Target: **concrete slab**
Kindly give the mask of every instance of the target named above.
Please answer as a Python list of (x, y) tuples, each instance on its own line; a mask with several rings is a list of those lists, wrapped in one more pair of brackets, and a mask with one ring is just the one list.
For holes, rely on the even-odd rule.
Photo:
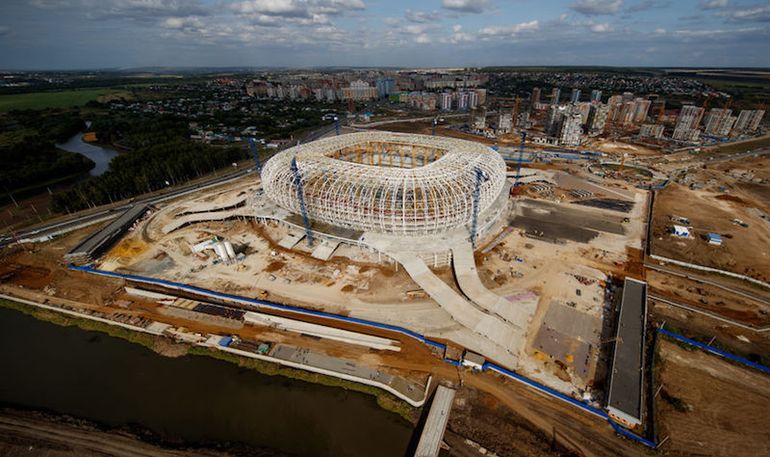
[(314, 258), (319, 259), (325, 261), (331, 258), (334, 252), (341, 243), (335, 240), (322, 240), (313, 251), (311, 255)]
[(504, 364), (512, 359), (518, 361), (518, 355), (524, 340), (524, 336), (522, 330), (508, 323), (498, 316), (492, 314), (478, 305), (467, 300), (436, 276), (419, 257), (409, 253), (398, 252), (388, 254), (401, 264), (419, 286), (460, 324), (477, 334), (473, 340), (464, 344), (466, 348)]
[(291, 249), (298, 244), (301, 240), (305, 238), (305, 233), (289, 232), (285, 237), (281, 239), (278, 243), (279, 246), (285, 249)]
[(358, 345), (380, 350), (400, 351), (401, 349), (397, 341), (395, 340), (349, 331), (327, 326), (305, 322), (293, 319), (261, 313), (253, 312), (246, 312), (244, 316), (245, 322), (249, 324), (269, 327), (291, 332), (299, 333), (351, 344)]
[(505, 298), (498, 295), (486, 288), (479, 277), (471, 244), (467, 242), (460, 242), (452, 246), (453, 266), (458, 283), (463, 293), (476, 304), (493, 314), (503, 319), (517, 331), (522, 336), (532, 316), (532, 308), (517, 308)]

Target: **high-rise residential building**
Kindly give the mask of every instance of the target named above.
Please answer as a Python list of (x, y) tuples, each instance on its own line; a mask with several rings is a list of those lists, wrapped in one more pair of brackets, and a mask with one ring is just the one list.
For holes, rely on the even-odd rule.
[(469, 106), (469, 96), (468, 92), (461, 92), (457, 93), (457, 106), (458, 110), (468, 110)]
[(581, 125), (586, 125), (590, 111), (591, 103), (587, 102), (579, 102), (571, 107), (571, 111), (579, 113), (581, 116)]
[(395, 92), (395, 80), (392, 78), (381, 78), (376, 80), (376, 85), (378, 96), (381, 98), (387, 97), (389, 95)]
[(444, 111), (450, 111), (452, 108), (452, 99), (453, 97), (451, 92), (444, 92), (440, 94), (439, 101), (439, 108)]
[(587, 133), (591, 136), (597, 136), (604, 132), (608, 116), (610, 109), (610, 105), (596, 103), (598, 104), (591, 104), (587, 121), (586, 126)]
[(357, 101), (373, 99), (377, 97), (377, 88), (369, 86), (369, 83), (362, 80), (351, 81), (349, 88), (343, 88), (343, 100), (353, 100)]
[(580, 98), (581, 92), (581, 90), (577, 88), (573, 88), (571, 94), (570, 98), (570, 102), (574, 104), (578, 102)]
[(654, 100), (653, 99), (650, 107), (650, 111), (649, 115), (654, 118), (657, 119), (662, 116), (665, 112), (666, 100), (661, 98), (658, 98)]
[(704, 134), (711, 135), (721, 136), (723, 131), (725, 130), (725, 125), (730, 124), (730, 129), (735, 121), (730, 121), (732, 110), (719, 108), (712, 108), (703, 121), (704, 127)]
[(680, 111), (676, 124), (675, 129), (687, 129), (692, 130), (697, 129), (703, 116), (704, 112), (704, 108), (691, 105), (684, 105)]
[(513, 117), (511, 112), (503, 112), (505, 113), (500, 113), (498, 117), (496, 133), (501, 134), (506, 134), (511, 132), (513, 125)]
[(484, 105), (486, 102), (487, 94), (487, 90), (483, 88), (479, 88), (474, 90), (474, 91), (477, 95), (478, 99), (478, 105)]
[(734, 134), (752, 133), (758, 130), (761, 121), (765, 113), (765, 110), (742, 110), (737, 117), (734, 127)]
[(754, 132), (758, 131), (763, 117), (765, 113), (765, 110), (755, 110), (752, 115), (747, 131)]
[(555, 105), (559, 103), (560, 95), (560, 88), (556, 87), (555, 86), (552, 90), (551, 95), (551, 105)]
[(622, 94), (622, 98), (623, 102), (628, 102), (633, 101), (635, 97), (633, 93), (631, 92), (625, 92)]
[(649, 138), (656, 138), (658, 139), (663, 137), (664, 130), (664, 126), (659, 124), (643, 124), (640, 129), (639, 136)]
[(617, 108), (612, 119), (614, 123), (619, 125), (628, 126), (633, 125), (636, 112), (636, 103), (633, 101), (626, 101), (617, 107)]
[(603, 91), (595, 89), (591, 91), (590, 101), (593, 102), (600, 102), (602, 97), (602, 92)]
[(561, 105), (551, 104), (547, 113), (545, 121), (544, 130), (547, 135), (552, 136), (556, 136), (559, 132), (563, 117), (567, 112), (566, 107)]
[(675, 140), (687, 142), (697, 142), (699, 139), (701, 134), (701, 130), (696, 128), (690, 128), (682, 126), (680, 127), (676, 127), (673, 132), (672, 137)]
[(634, 102), (634, 107), (633, 124), (639, 124), (645, 122), (647, 118), (650, 107), (652, 102), (649, 100), (641, 98), (636, 98)]
[(533, 88), (530, 101), (530, 105), (533, 107), (535, 105), (540, 103), (541, 93), (541, 89), (538, 87), (534, 87), (536, 88)]
[(468, 108), (471, 109), (475, 109), (476, 107), (480, 105), (479, 94), (475, 91), (469, 91), (468, 94)]
[(580, 144), (581, 140), (581, 117), (580, 113), (574, 112), (570, 112), (563, 116), (559, 132), (559, 143), (563, 145), (572, 146), (576, 146)]

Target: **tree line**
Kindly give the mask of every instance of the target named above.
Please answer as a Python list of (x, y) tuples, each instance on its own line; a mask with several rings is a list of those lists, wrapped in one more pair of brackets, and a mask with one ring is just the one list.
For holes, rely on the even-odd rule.
[(50, 202), (51, 210), (57, 212), (74, 211), (97, 205), (105, 204), (187, 181), (211, 172), (248, 157), (246, 149), (240, 146), (220, 147), (189, 141), (187, 125), (184, 120), (165, 117), (161, 118), (134, 118), (123, 116), (98, 118), (92, 125), (99, 142), (118, 144), (128, 149), (112, 160), (107, 171), (100, 176), (92, 177), (75, 185), (72, 189), (55, 194)]

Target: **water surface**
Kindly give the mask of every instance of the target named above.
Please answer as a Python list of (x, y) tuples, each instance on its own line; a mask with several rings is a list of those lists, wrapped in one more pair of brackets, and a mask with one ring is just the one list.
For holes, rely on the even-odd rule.
[(0, 308), (0, 402), (36, 409), (43, 409), (87, 419), (114, 427), (136, 424), (149, 429), (167, 440), (191, 443), (231, 441), (275, 449), (302, 456), (324, 457), (365, 456), (399, 457), (406, 455), (413, 428), (398, 416), (378, 408), (374, 397), (276, 376), (263, 375), (225, 362), (202, 356), (163, 357), (141, 346), (99, 333), (51, 324), (9, 309)]

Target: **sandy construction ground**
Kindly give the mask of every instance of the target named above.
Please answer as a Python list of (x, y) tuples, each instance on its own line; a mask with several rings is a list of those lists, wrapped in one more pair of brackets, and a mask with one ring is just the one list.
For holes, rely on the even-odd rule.
[[(722, 269), (750, 276), (766, 282), (770, 281), (770, 228), (765, 221), (752, 212), (742, 199), (729, 194), (717, 194), (707, 191), (694, 191), (680, 185), (674, 184), (657, 193), (653, 218), (653, 241), (652, 252), (655, 254), (701, 265)], [(690, 219), (691, 235), (688, 239), (676, 237), (667, 232), (674, 223), (669, 217), (673, 215)], [(722, 246), (711, 246), (702, 237), (711, 232), (722, 235), (723, 241)], [(732, 221), (737, 218), (747, 223), (750, 227), (742, 227)]]

